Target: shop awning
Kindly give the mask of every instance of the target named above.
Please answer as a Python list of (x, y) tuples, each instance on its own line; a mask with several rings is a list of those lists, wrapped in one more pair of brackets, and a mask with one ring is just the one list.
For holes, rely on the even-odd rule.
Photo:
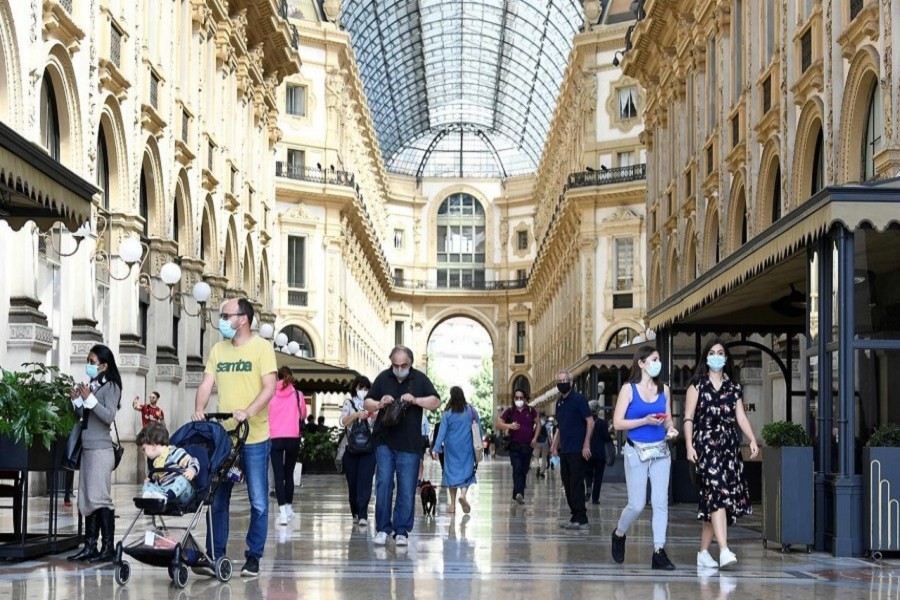
[(47, 231), (58, 222), (73, 232), (90, 219), (93, 196), (101, 191), (48, 155), (44, 149), (29, 141), (4, 123), (0, 121), (0, 220), (7, 221), (14, 230), (19, 230), (27, 221), (33, 221), (41, 231)]
[(292, 370), (294, 378), (297, 382), (297, 386), (304, 394), (336, 392), (341, 393), (349, 391), (353, 379), (359, 375), (356, 371), (342, 367), (328, 364), (276, 351), (277, 363), (278, 367), (287, 366)]
[(802, 292), (806, 285), (805, 247), (838, 223), (853, 231), (865, 225), (881, 231), (893, 224), (900, 224), (900, 177), (864, 184), (852, 184), (825, 188), (811, 198), (806, 203), (772, 225), (683, 289), (652, 309), (648, 313), (650, 327), (657, 330), (677, 322), (715, 322), (720, 315), (733, 325), (773, 322), (779, 315), (766, 313), (771, 302), (789, 292), (792, 283)]

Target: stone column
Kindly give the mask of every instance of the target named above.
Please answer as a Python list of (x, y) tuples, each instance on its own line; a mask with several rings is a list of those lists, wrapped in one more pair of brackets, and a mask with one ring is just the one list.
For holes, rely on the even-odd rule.
[(28, 225), (19, 231), (10, 231), (6, 225), (2, 225), (9, 242), (4, 247), (20, 249), (14, 257), (10, 256), (5, 275), (9, 298), (7, 341), (5, 365), (17, 370), (21, 364), (29, 362), (45, 362), (47, 352), (51, 349), (53, 341), (52, 331), (48, 326), (47, 316), (40, 310), (36, 284), (38, 280), (39, 262), (37, 251), (36, 238)]

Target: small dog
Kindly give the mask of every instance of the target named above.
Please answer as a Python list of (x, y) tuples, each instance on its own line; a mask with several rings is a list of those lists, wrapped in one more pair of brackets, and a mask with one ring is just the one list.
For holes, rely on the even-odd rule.
[(434, 516), (437, 502), (436, 492), (435, 488), (430, 481), (423, 481), (420, 490), (420, 495), (423, 511), (425, 516)]

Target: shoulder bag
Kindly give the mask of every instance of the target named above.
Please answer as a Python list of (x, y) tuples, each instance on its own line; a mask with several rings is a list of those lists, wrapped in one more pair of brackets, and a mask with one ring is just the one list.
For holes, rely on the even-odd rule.
[[(374, 449), (371, 431), (367, 419), (355, 419), (347, 433), (347, 450), (352, 454), (370, 454)], [(355, 404), (351, 400), (351, 407), (356, 409)]]
[(114, 464), (113, 471), (119, 466), (124, 453), (124, 448), (121, 444), (115, 421), (114, 419), (112, 425), (116, 435), (116, 439), (113, 444), (114, 460)]
[(471, 429), (472, 435), (472, 440), (476, 465), (482, 461), (484, 457), (484, 449), (482, 439), (481, 441), (480, 428), (476, 418), (475, 412), (470, 405), (469, 409), (471, 413), (472, 417)]

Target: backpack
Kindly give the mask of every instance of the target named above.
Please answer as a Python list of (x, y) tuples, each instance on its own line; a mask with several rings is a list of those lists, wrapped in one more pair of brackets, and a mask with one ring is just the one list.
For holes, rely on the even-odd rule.
[[(347, 443), (347, 451), (353, 454), (367, 454), (374, 451), (374, 441), (372, 437), (372, 433), (367, 419), (356, 419), (346, 433)], [(357, 409), (350, 398), (351, 408)]]

